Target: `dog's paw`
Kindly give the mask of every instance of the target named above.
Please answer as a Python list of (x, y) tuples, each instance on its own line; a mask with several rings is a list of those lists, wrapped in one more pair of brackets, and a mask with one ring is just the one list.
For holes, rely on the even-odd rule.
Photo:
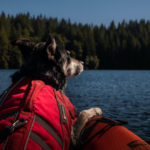
[(72, 130), (72, 141), (75, 145), (76, 144), (79, 138), (81, 131), (84, 127), (85, 125), (88, 121), (90, 119), (95, 116), (103, 115), (102, 114), (102, 110), (99, 108), (92, 108), (85, 110), (81, 111), (77, 120), (74, 124)]
[(93, 117), (93, 116), (102, 115), (102, 110), (99, 108), (89, 108), (91, 109), (84, 110), (80, 112), (79, 117), (80, 118), (83, 120), (87, 120)]

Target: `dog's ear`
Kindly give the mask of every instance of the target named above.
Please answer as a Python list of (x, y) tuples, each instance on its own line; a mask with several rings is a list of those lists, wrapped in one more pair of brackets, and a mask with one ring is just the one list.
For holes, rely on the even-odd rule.
[(31, 54), (33, 50), (35, 45), (37, 44), (27, 39), (17, 39), (17, 40), (10, 42), (13, 44), (11, 45), (17, 46), (18, 46), (18, 47), (21, 51), (22, 54), (25, 60), (28, 59)]
[(54, 39), (50, 34), (46, 43), (46, 49), (47, 55), (49, 59), (54, 60), (54, 56), (56, 49), (56, 45), (57, 47), (55, 39)]

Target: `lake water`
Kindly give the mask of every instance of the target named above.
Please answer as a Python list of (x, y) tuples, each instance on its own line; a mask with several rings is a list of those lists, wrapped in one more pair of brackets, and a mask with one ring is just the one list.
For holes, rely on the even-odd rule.
[[(150, 143), (150, 71), (131, 71), (123, 70), (125, 71), (109, 70), (105, 71), (101, 70), (99, 71), (85, 71), (79, 76), (72, 78), (68, 80), (68, 85), (65, 91), (67, 96), (69, 97), (72, 102), (76, 107), (78, 111), (92, 107), (99, 107), (103, 110), (103, 115), (114, 119), (118, 119), (128, 121), (128, 125), (125, 126), (138, 135), (142, 138)], [(0, 93), (11, 84), (10, 75), (16, 70), (0, 70)]]

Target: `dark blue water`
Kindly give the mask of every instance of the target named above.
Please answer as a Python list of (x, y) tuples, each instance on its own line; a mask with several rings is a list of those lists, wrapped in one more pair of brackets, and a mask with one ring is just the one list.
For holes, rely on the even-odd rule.
[[(72, 78), (68, 80), (68, 85), (65, 92), (72, 102), (76, 107), (78, 111), (88, 108), (93, 107), (100, 107), (103, 111), (103, 115), (115, 119), (125, 120), (129, 122), (126, 127), (150, 143), (150, 71), (115, 71), (109, 70), (107, 71), (85, 71), (79, 76)], [(0, 93), (6, 88), (10, 85), (11, 81), (9, 77), (15, 70), (0, 70)]]

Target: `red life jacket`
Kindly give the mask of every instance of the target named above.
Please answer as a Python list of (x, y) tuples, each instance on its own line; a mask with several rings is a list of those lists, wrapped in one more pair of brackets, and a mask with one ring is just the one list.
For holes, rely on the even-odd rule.
[(39, 80), (32, 80), (25, 78), (20, 81), (11, 87), (8, 92), (2, 95), (1, 99), (0, 114), (0, 149), (7, 150), (35, 150), (33, 149), (39, 150), (43, 150), (41, 149), (47, 150), (51, 149), (60, 150), (65, 149), (63, 150), (68, 150), (70, 145), (70, 141), (71, 129), (73, 123), (76, 117), (76, 112), (75, 108), (64, 94), (59, 91), (57, 91), (50, 86)]

